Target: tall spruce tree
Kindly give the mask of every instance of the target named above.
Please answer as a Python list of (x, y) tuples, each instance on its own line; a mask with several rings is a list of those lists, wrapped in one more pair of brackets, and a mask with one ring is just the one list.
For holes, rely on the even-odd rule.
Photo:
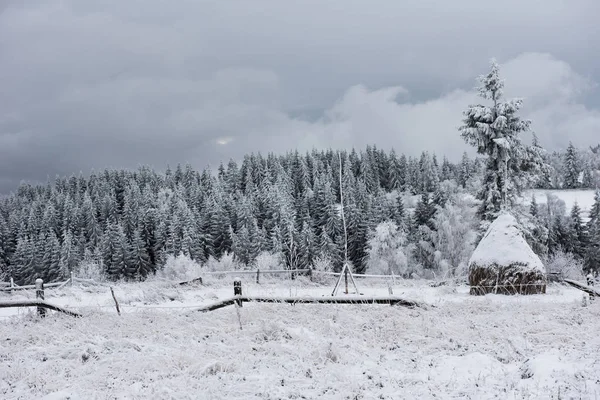
[(581, 170), (579, 163), (579, 158), (577, 150), (574, 145), (570, 142), (565, 154), (564, 159), (564, 171), (563, 182), (564, 188), (573, 189), (579, 187), (579, 177)]
[(589, 215), (589, 220), (587, 224), (588, 236), (588, 242), (586, 247), (584, 263), (586, 271), (596, 273), (600, 271), (600, 191), (597, 190), (595, 194), (594, 203)]
[(520, 135), (530, 129), (530, 121), (522, 119), (517, 115), (523, 103), (521, 99), (503, 101), (503, 91), (504, 83), (500, 78), (498, 64), (492, 60), (490, 72), (486, 75), (478, 77), (481, 85), (478, 89), (481, 98), (491, 101), (489, 105), (472, 105), (464, 113), (463, 125), (459, 129), (464, 140), (476, 148), (478, 153), (487, 156), (486, 168), (482, 188), (476, 197), (482, 201), (478, 213), (481, 218), (490, 221), (496, 218), (503, 206), (510, 206), (523, 187), (525, 174), (535, 173), (537, 167), (525, 172), (520, 169), (523, 163), (530, 160), (524, 160), (527, 155), (526, 147), (521, 143)]

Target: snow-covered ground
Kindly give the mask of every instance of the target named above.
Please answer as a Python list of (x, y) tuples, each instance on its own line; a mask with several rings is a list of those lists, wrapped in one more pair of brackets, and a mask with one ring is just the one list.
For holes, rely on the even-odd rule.
[[(600, 394), (600, 368), (599, 301), (583, 308), (581, 291), (562, 286), (549, 286), (547, 295), (471, 297), (466, 286), (432, 288), (425, 282), (399, 281), (393, 286), (394, 294), (425, 302), (428, 307), (411, 309), (378, 305), (310, 305), (246, 304), (240, 309), (229, 307), (209, 313), (194, 313), (193, 307), (233, 295), (230, 281), (214, 279), (205, 286), (184, 288), (157, 282), (117, 285), (114, 290), (124, 312), (117, 317), (108, 287), (75, 288), (46, 292), (47, 301), (80, 310), (86, 316), (78, 319), (54, 314), (39, 321), (31, 311), (0, 309), (0, 396), (4, 399), (30, 398), (47, 399), (225, 399), (387, 399), (436, 398), (505, 399), (598, 398)], [(332, 281), (321, 285), (305, 281), (269, 281), (259, 286), (249, 279), (243, 283), (246, 294), (257, 294), (330, 296)], [(386, 295), (389, 289), (383, 280), (357, 281), (364, 295)], [(34, 296), (29, 292), (0, 295), (1, 300)]]

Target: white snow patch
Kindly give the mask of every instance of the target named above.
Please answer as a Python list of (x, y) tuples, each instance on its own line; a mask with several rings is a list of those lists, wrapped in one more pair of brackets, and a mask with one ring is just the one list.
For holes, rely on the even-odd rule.
[(565, 203), (567, 213), (569, 213), (574, 205), (577, 204), (582, 211), (582, 218), (587, 219), (590, 211), (594, 203), (595, 190), (552, 190), (534, 189), (536, 190), (531, 190), (524, 193), (522, 199), (522, 203), (529, 205), (531, 202), (532, 195), (535, 196), (536, 202), (539, 204), (546, 204), (547, 200), (546, 194), (549, 193), (557, 197)]

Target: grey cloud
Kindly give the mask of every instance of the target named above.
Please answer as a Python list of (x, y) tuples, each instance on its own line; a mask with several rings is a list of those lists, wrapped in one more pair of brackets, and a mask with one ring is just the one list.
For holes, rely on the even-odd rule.
[(485, 71), (489, 57), (496, 56), (503, 64), (508, 94), (526, 97), (526, 114), (534, 120), (536, 130), (549, 146), (564, 146), (565, 132), (583, 144), (596, 139), (598, 121), (598, 91), (591, 86), (599, 80), (600, 62), (593, 55), (600, 49), (595, 17), (600, 13), (596, 0), (563, 1), (547, 0), (542, 8), (523, 1), (483, 2), (478, 0), (442, 1), (360, 1), (356, 0), (284, 2), (276, 0), (257, 0), (250, 3), (230, 0), (165, 2), (161, 1), (41, 1), (2, 2), (0, 23), (0, 193), (14, 189), (20, 179), (34, 180), (106, 167), (133, 167), (146, 163), (162, 169), (167, 163), (190, 162), (199, 167), (242, 156), (245, 151), (283, 151), (294, 148), (365, 146), (368, 142), (414, 154), (422, 149), (459, 154), (466, 149), (455, 129), (467, 104), (473, 100), (474, 77)]

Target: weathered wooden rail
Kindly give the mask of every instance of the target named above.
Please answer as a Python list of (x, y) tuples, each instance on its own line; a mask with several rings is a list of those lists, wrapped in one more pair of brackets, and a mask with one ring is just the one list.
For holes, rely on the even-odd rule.
[(79, 317), (82, 315), (59, 306), (54, 305), (45, 301), (44, 285), (43, 280), (38, 278), (35, 283), (34, 287), (36, 291), (36, 300), (21, 300), (0, 302), (0, 308), (9, 308), (32, 307), (37, 307), (37, 314), (42, 318), (46, 316), (46, 310), (51, 310), (63, 313), (75, 317)]
[(364, 305), (381, 304), (394, 306), (397, 305), (407, 307), (424, 307), (421, 303), (394, 296), (375, 297), (357, 296), (346, 296), (342, 297), (328, 296), (318, 297), (314, 296), (300, 297), (285, 296), (281, 297), (277, 296), (243, 296), (241, 280), (237, 279), (233, 282), (234, 296), (197, 309), (195, 311), (203, 312), (212, 311), (235, 304), (240, 307), (245, 303), (270, 303), (289, 304), (293, 305), (298, 304), (355, 304)]
[(247, 303), (272, 303), (289, 304), (293, 305), (298, 304), (353, 304), (364, 305), (379, 304), (395, 306), (414, 307), (423, 307), (420, 303), (393, 296), (385, 297), (372, 297), (356, 296), (334, 297), (327, 296), (321, 297), (287, 297), (265, 296), (245, 296), (234, 296), (195, 310), (201, 312), (213, 311), (225, 307), (236, 304)]
[(563, 281), (571, 286), (576, 288), (594, 297), (600, 297), (600, 290), (597, 289), (589, 285), (586, 285), (576, 281), (569, 279), (564, 279)]
[(39, 300), (28, 300), (6, 301), (0, 302), (0, 308), (11, 308), (34, 307), (45, 309), (60, 312), (70, 316), (77, 317), (81, 317), (82, 315), (59, 306), (54, 305), (43, 300)]

